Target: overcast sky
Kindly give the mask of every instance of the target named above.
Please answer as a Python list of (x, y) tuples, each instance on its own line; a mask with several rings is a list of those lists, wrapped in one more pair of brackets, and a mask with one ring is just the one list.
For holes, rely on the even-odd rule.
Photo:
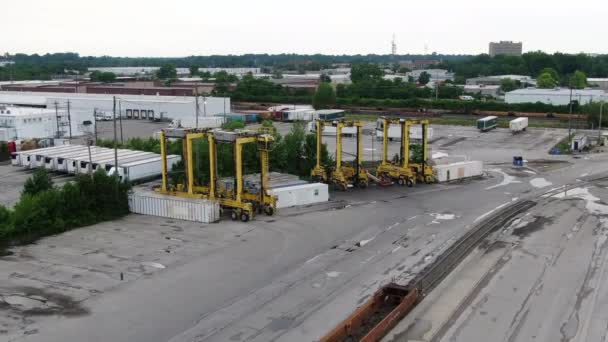
[(0, 52), (16, 53), (77, 52), (83, 55), (143, 56), (173, 56), (258, 53), (389, 54), (391, 37), (395, 34), (399, 54), (416, 53), (433, 52), (452, 54), (468, 54), (487, 53), (489, 41), (505, 40), (522, 41), (525, 50), (608, 53), (608, 0), (563, 1), (559, 0), (440, 0), (430, 1), (386, 0), (364, 1), (322, 0), (225, 0), (217, 1), (195, 0), (18, 0), (3, 2), (0, 41)]

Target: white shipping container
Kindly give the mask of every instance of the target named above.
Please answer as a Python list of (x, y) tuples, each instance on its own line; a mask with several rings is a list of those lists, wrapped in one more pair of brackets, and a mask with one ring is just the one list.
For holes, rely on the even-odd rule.
[[(198, 128), (217, 128), (221, 127), (225, 120), (223, 116), (206, 116), (199, 115), (198, 122)], [(179, 119), (174, 119), (168, 127), (175, 128), (197, 128), (196, 115), (191, 117), (183, 117)]]
[(139, 214), (155, 216), (206, 223), (216, 222), (220, 220), (220, 206), (218, 202), (209, 200), (184, 198), (173, 196), (164, 195), (148, 191), (134, 190), (129, 195), (129, 207), (131, 212)]
[(284, 112), (287, 114), (286, 120), (291, 121), (312, 121), (316, 119), (318, 117), (315, 110), (313, 109), (296, 109), (294, 110), (288, 110)]
[(528, 118), (526, 117), (520, 117), (510, 121), (509, 126), (510, 129), (512, 133), (516, 133), (518, 132), (525, 131), (528, 126)]
[(278, 197), (277, 208), (282, 208), (320, 203), (329, 201), (328, 185), (321, 183), (310, 183), (312, 184), (307, 184), (275, 188), (270, 190), (271, 194)]
[(434, 165), (435, 176), (438, 182), (447, 182), (467, 178), (479, 176), (483, 175), (483, 163), (480, 161), (468, 161), (464, 162), (459, 162), (450, 164)]

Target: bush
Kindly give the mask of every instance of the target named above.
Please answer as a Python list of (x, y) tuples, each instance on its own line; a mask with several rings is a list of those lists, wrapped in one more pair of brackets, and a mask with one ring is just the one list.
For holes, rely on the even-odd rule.
[(242, 121), (234, 120), (230, 120), (221, 125), (223, 129), (232, 130), (241, 129), (245, 128), (245, 123)]
[(27, 179), (24, 185), (24, 188), (21, 195), (29, 194), (30, 195), (35, 195), (41, 192), (49, 190), (53, 188), (53, 184), (51, 179), (46, 169), (42, 168), (37, 168), (34, 173), (32, 177)]
[(115, 176), (108, 176), (102, 169), (91, 175), (83, 175), (77, 176), (74, 182), (69, 182), (59, 188), (54, 187), (48, 181), (48, 175), (42, 171), (37, 171), (27, 183), (29, 188), (24, 190), (19, 201), (12, 212), (4, 207), (0, 206), (0, 244), (5, 246), (13, 242), (23, 243), (33, 241), (41, 237), (62, 232), (70, 229), (120, 217), (128, 213), (128, 199), (127, 194), (130, 188), (130, 184), (119, 182)]

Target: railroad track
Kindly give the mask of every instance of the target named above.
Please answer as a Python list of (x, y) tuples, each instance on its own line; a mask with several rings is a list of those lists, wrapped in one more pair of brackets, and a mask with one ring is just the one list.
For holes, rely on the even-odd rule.
[(483, 223), (470, 230), (453, 244), (432, 263), (424, 269), (408, 284), (407, 288), (417, 288), (420, 296), (425, 296), (451, 272), (476, 246), (492, 232), (502, 227), (511, 221), (519, 214), (528, 210), (538, 204), (534, 201), (528, 200), (519, 201), (498, 212), (486, 218)]
[(414, 308), (427, 295), (458, 266), (463, 259), (484, 239), (491, 233), (506, 225), (517, 217), (541, 202), (552, 200), (554, 195), (566, 191), (571, 188), (594, 184), (608, 180), (608, 174), (586, 179), (542, 192), (532, 194), (522, 199), (513, 202), (484, 218), (449, 247), (405, 286), (393, 283), (387, 285), (379, 289), (367, 302), (362, 305), (331, 331), (320, 338), (321, 342), (353, 341), (372, 342), (378, 341)]

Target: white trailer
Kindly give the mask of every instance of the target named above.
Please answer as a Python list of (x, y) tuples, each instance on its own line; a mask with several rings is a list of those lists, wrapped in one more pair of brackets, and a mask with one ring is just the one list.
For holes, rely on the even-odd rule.
[(483, 175), (483, 163), (480, 161), (467, 161), (463, 162), (459, 162), (450, 164), (446, 164), (436, 165), (433, 167), (435, 176), (438, 182), (448, 182), (456, 180), (479, 176)]
[(528, 118), (526, 117), (520, 117), (510, 121), (509, 125), (510, 131), (514, 134), (523, 131), (525, 131), (528, 126)]
[[(388, 136), (390, 141), (396, 139), (401, 140), (401, 127), (396, 124), (389, 125)], [(417, 140), (422, 140), (422, 129), (421, 125), (415, 125), (410, 128), (410, 139)], [(377, 139), (382, 140), (384, 137), (383, 125), (384, 123), (382, 119), (378, 119), (376, 125), (375, 133)], [(428, 126), (427, 131), (427, 139), (432, 139), (433, 135), (433, 128)]]
[[(90, 166), (89, 160), (85, 161), (85, 166), (78, 169), (78, 173), (88, 173), (89, 168), (94, 172), (100, 169), (104, 169), (107, 163), (113, 163), (115, 159), (113, 152), (112, 154), (104, 157), (97, 158), (92, 160), (92, 164)], [(127, 158), (138, 157), (142, 155), (155, 155), (152, 153), (133, 150), (125, 150), (118, 153), (118, 160), (123, 160), (121, 159)]]
[[(356, 136), (357, 132), (357, 127), (343, 127), (342, 130), (342, 135), (345, 136)], [(330, 126), (324, 126), (323, 129), (322, 135), (327, 136), (335, 136), (337, 131), (336, 127)], [(314, 121), (312, 121), (307, 124), (307, 130), (312, 133), (316, 133), (316, 125)]]
[(16, 166), (30, 167), (30, 155), (34, 155), (37, 153), (48, 151), (53, 151), (68, 145), (64, 145), (60, 146), (56, 146), (36, 149), (15, 152), (11, 154), (11, 165)]
[[(85, 150), (75, 152), (60, 156), (55, 157), (54, 166), (54, 170), (58, 172), (68, 172), (68, 165), (73, 163), (73, 159), (82, 156), (86, 155), (88, 158), (88, 148), (83, 149)], [(91, 146), (91, 154), (96, 153), (104, 149), (96, 146)]]
[(225, 119), (223, 116), (210, 116), (206, 117), (202, 116), (199, 116), (198, 121), (198, 125), (197, 127), (196, 116), (190, 117), (183, 117), (180, 119), (173, 119), (169, 126), (171, 128), (220, 128), (225, 121)]
[(33, 150), (25, 151), (26, 159), (24, 162), (22, 158), (21, 166), (31, 168), (42, 167), (44, 163), (43, 157), (45, 153), (50, 153), (64, 151), (70, 149), (72, 145), (63, 145), (61, 146), (57, 146), (42, 150), (42, 149)]
[(309, 184), (303, 184), (274, 188), (270, 189), (270, 193), (275, 196), (277, 196), (277, 208), (283, 208), (297, 206), (308, 205), (316, 203), (320, 203), (329, 201), (328, 186), (327, 184), (319, 183), (311, 183)]
[[(118, 174), (119, 179), (123, 181), (138, 182), (157, 177), (161, 175), (161, 170), (162, 158), (160, 156), (144, 160), (123, 164), (119, 163), (118, 167), (112, 167), (108, 173), (109, 175)], [(167, 155), (167, 168), (170, 170), (173, 166), (181, 160), (181, 157), (177, 155)]]
[[(76, 162), (76, 166), (74, 170), (74, 174), (85, 174), (89, 173), (89, 164), (91, 161), (94, 163), (99, 160), (114, 159), (115, 154), (113, 149), (106, 148), (102, 148), (98, 153), (93, 154), (92, 153), (90, 159), (88, 155), (84, 156), (80, 156), (74, 159)], [(126, 153), (131, 153), (132, 150), (121, 149), (117, 149), (116, 153), (120, 156)]]
[(79, 145), (75, 145), (73, 149), (50, 153), (45, 153), (43, 156), (43, 165), (45, 169), (54, 171), (56, 168), (56, 164), (57, 158), (74, 153), (82, 152), (87, 150), (86, 146)]
[[(160, 155), (153, 153), (149, 152), (135, 151), (138, 153), (127, 155), (123, 155), (118, 157), (118, 164), (127, 163), (143, 160), (149, 159), (154, 157), (158, 157)], [(96, 170), (102, 169), (109, 173), (109, 172), (115, 164), (115, 160), (114, 157), (102, 160), (93, 163), (93, 171), (98, 171)]]
[(285, 119), (288, 121), (312, 121), (317, 119), (318, 117), (315, 110), (313, 109), (293, 109), (289, 110), (285, 110), (283, 114), (287, 114)]

